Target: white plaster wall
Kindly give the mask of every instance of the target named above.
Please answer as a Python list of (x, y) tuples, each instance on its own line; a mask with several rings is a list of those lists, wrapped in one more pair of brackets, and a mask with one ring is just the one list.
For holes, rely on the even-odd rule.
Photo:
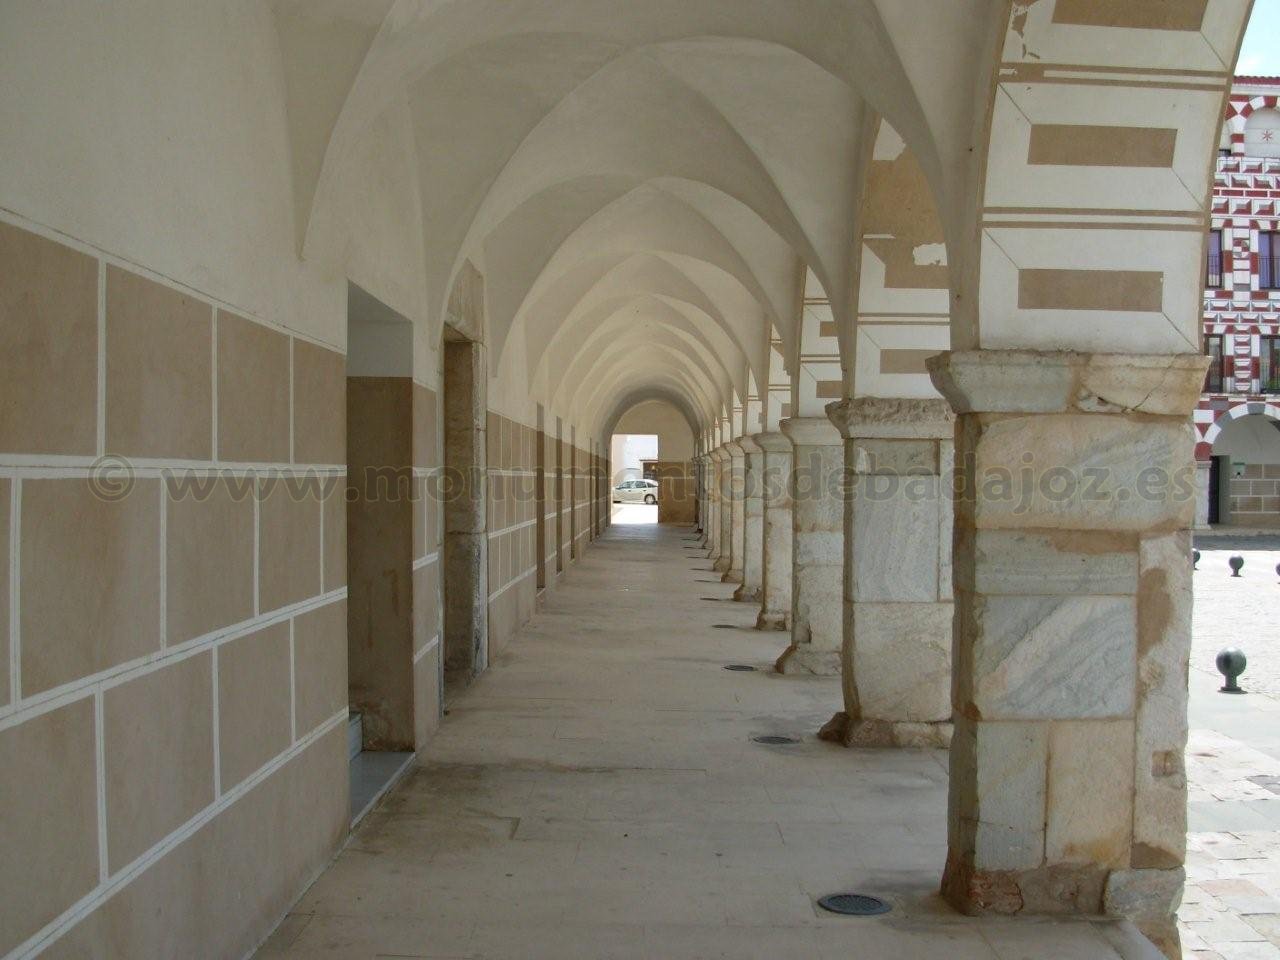
[(694, 456), (694, 438), (687, 421), (673, 405), (662, 401), (651, 400), (640, 403), (623, 415), (614, 428), (614, 434), (654, 434), (658, 436), (658, 458), (664, 460), (687, 461)]
[(239, 310), (315, 337), (336, 347), (344, 347), (345, 281), (339, 272), (301, 261), (296, 257), (283, 88), (273, 23), (265, 4), (242, 0), (202, 4), (141, 0), (114, 0), (109, 4), (5, 0), (0, 11), (0, 206), (196, 289)]

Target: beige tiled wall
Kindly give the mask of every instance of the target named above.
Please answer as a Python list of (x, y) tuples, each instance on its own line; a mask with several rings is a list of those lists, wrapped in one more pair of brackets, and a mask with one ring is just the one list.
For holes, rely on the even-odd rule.
[(0, 560), (0, 765), (13, 789), (0, 794), (0, 952), (44, 944), (47, 956), (87, 956), (106, 942), (128, 956), (243, 955), (329, 857), (347, 827), (344, 723), (346, 704), (343, 355), (77, 244), (0, 221)]
[(489, 545), (489, 641), (491, 657), (502, 649), (517, 630), (533, 615), (536, 599), (536, 478), (538, 433), (536, 429), (490, 411), (487, 420), (488, 501)]

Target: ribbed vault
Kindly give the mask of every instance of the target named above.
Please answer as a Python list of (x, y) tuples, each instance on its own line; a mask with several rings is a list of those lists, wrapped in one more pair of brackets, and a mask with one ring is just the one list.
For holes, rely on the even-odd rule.
[(544, 402), (578, 422), (604, 423), (619, 397), (663, 385), (698, 419), (697, 435), (741, 407), (755, 384), (770, 383), (770, 340), (781, 345), (785, 369), (794, 371), (802, 351), (796, 292), (810, 271), (826, 292), (841, 341), (853, 325), (861, 195), (876, 123), (883, 116), (901, 133), (940, 196), (969, 168), (963, 151), (975, 118), (966, 83), (937, 83), (940, 75), (967, 76), (1004, 5), (978, 0), (939, 5), (928, 0), (573, 0), (376, 0), (353, 10), (339, 1), (278, 0), (274, 7), (284, 58), (292, 134), (296, 222), (303, 255), (325, 257), (341, 246), (341, 224), (326, 211), (347, 186), (348, 168), (379, 115), (406, 110), (413, 130), (429, 334), (435, 338), (454, 279), (465, 262), (473, 262), (485, 277), (486, 340), (502, 369), (508, 343), (520, 343), (519, 375)]

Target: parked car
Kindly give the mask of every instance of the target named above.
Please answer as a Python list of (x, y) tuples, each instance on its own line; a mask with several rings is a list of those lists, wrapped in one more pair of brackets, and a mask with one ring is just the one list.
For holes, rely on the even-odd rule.
[(612, 499), (614, 503), (642, 503), (652, 505), (656, 504), (659, 485), (656, 481), (645, 479), (638, 479), (624, 481), (614, 487)]

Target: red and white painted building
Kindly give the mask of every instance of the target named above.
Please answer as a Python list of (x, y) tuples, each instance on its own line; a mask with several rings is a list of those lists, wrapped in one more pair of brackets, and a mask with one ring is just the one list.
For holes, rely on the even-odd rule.
[(1203, 331), (1205, 352), (1213, 359), (1194, 421), (1197, 434), (1196, 458), (1201, 469), (1200, 523), (1245, 527), (1280, 527), (1280, 106), (1280, 77), (1238, 77), (1230, 97), (1219, 151), (1207, 257)]

